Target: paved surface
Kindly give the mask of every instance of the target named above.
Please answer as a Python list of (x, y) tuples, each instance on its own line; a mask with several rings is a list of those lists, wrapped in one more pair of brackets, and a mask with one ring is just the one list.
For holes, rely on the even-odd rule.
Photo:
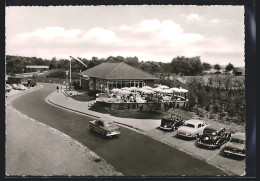
[(8, 95), (6, 102), (6, 176), (23, 175), (40, 176), (69, 175), (84, 176), (88, 175), (93, 176), (118, 176), (123, 175), (117, 171), (109, 164), (106, 161), (83, 145), (70, 137), (59, 131), (26, 116), (22, 114), (10, 106), (11, 104), (11, 100), (34, 90), (40, 89), (42, 87), (37, 87), (24, 91), (12, 90)]
[[(45, 100), (48, 95), (55, 90), (55, 85), (45, 84), (45, 88), (18, 98), (11, 103), (15, 109), (28, 116), (60, 131), (87, 147), (99, 155), (124, 175), (136, 176), (147, 175), (159, 175), (163, 176), (170, 175), (210, 175), (214, 176), (219, 175), (227, 175), (227, 173), (213, 166), (182, 151), (180, 151), (165, 144), (137, 132), (121, 127), (122, 134), (111, 139), (107, 139), (100, 136), (89, 130), (88, 121), (94, 119), (84, 115), (78, 114), (55, 107), (47, 103)], [(67, 101), (65, 105), (70, 105)]]
[(227, 158), (223, 153), (223, 149), (224, 145), (222, 145), (221, 149), (209, 150), (201, 148), (197, 145), (195, 140), (184, 140), (177, 137), (176, 132), (164, 132), (160, 130), (156, 129), (160, 124), (160, 120), (140, 119), (120, 118), (108, 115), (103, 114), (89, 110), (87, 109), (93, 102), (83, 102), (77, 101), (69, 97), (67, 97), (63, 94), (54, 92), (47, 97), (46, 100), (52, 103), (66, 108), (71, 110), (75, 110), (92, 116), (101, 117), (105, 116), (109, 117), (117, 123), (136, 129), (141, 131), (141, 133), (153, 138), (168, 145), (172, 147), (180, 150), (192, 155), (227, 171), (233, 175), (243, 175), (245, 172), (245, 164), (246, 164), (244, 159), (239, 159)]
[(73, 110), (93, 116), (100, 117), (109, 117), (114, 121), (121, 124), (144, 131), (148, 131), (156, 129), (160, 124), (161, 120), (145, 119), (139, 120), (141, 119), (123, 118), (115, 117), (108, 114), (104, 114), (92, 111), (88, 109), (90, 105), (94, 103), (94, 101), (89, 102), (85, 102), (77, 101), (67, 96), (65, 96), (66, 94), (54, 92), (53, 93), (49, 95), (46, 99), (48, 101), (56, 105), (57, 105)]

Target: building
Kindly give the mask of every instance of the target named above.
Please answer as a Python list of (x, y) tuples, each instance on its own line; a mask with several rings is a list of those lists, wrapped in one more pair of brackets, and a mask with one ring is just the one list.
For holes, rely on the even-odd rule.
[(129, 65), (125, 63), (121, 62), (122, 63), (103, 63), (87, 70), (80, 73), (79, 72), (81, 84), (84, 89), (87, 89), (95, 91), (95, 90), (106, 91), (114, 89), (112, 88), (133, 87), (154, 86), (154, 81), (159, 78), (157, 78), (148, 73)]
[(237, 67), (238, 68), (234, 68), (233, 71), (233, 75), (237, 76), (241, 76), (245, 74), (245, 72), (243, 68)]
[(39, 65), (26, 65), (26, 68), (30, 70), (30, 72), (32, 72), (36, 70), (37, 71), (44, 71), (49, 69), (49, 66)]

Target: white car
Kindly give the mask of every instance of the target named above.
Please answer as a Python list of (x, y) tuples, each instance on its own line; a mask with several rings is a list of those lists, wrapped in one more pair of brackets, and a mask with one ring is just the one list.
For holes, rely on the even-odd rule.
[(18, 84), (12, 84), (13, 89), (18, 90), (19, 90), (19, 88)]
[(26, 87), (24, 85), (20, 84), (13, 84), (13, 88), (16, 90), (26, 90)]
[(24, 85), (20, 84), (18, 84), (19, 90), (26, 90), (27, 89)]
[(205, 123), (205, 122), (201, 120), (192, 119), (190, 120), (185, 121), (184, 125), (178, 128), (177, 133), (177, 135), (190, 138), (195, 138), (195, 139), (199, 138), (199, 136), (203, 134), (204, 129), (208, 126), (210, 126)]

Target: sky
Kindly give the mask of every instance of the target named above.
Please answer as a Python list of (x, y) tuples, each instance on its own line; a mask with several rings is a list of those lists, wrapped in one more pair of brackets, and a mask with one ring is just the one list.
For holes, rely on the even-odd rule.
[(189, 57), (200, 56), (202, 62), (224, 65), (231, 63), (235, 66), (242, 67), (245, 65), (244, 58), (244, 6), (204, 6), (147, 5), (140, 6), (55, 6), (41, 7), (8, 7), (6, 10), (6, 55), (13, 55), (35, 57), (47, 59), (51, 59), (55, 56), (58, 60), (62, 58), (69, 59), (69, 56), (91, 59), (92, 57), (105, 58), (112, 56), (132, 57), (137, 56), (140, 61), (152, 61), (168, 63), (174, 58), (178, 56), (184, 56)]

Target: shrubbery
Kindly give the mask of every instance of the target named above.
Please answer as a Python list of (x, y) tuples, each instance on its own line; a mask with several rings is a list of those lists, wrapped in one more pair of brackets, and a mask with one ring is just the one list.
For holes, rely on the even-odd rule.
[(197, 77), (187, 82), (187, 88), (189, 91), (188, 97), (189, 101), (188, 109), (198, 112), (201, 117), (202, 112), (197, 110), (199, 109), (203, 110), (209, 113), (209, 118), (216, 118), (216, 115), (220, 119), (224, 120), (229, 120), (238, 123), (245, 123), (245, 109), (246, 111), (245, 102), (245, 86), (244, 77), (220, 76), (212, 76), (206, 81), (202, 78)]

